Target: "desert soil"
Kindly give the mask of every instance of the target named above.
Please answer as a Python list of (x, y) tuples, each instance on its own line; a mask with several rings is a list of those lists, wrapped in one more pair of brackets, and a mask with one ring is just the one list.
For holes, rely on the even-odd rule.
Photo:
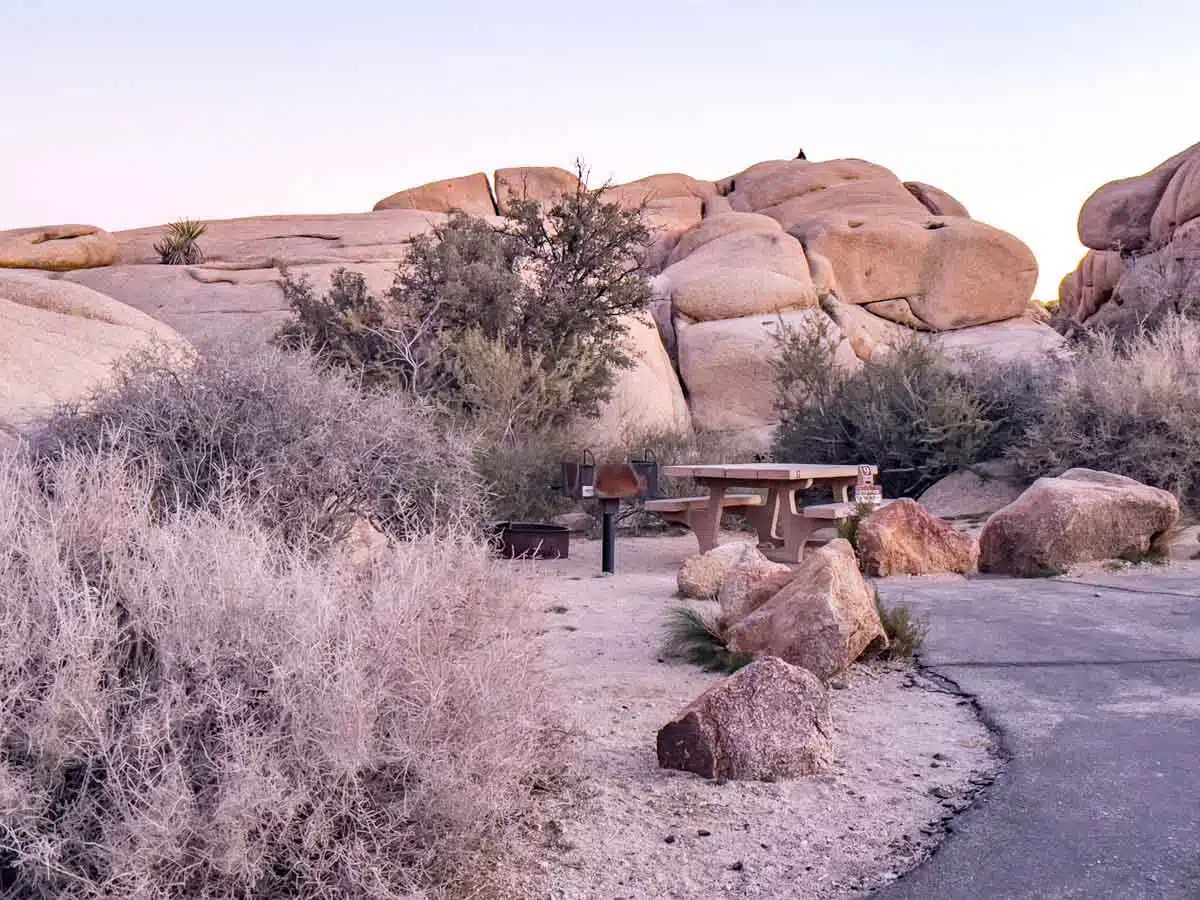
[(657, 768), (655, 732), (720, 677), (661, 657), (666, 615), (675, 604), (675, 574), (682, 558), (696, 550), (692, 536), (621, 539), (618, 543), (616, 576), (599, 578), (599, 542), (572, 540), (571, 559), (534, 564), (543, 594), (543, 648), (572, 735), (579, 777), (573, 799), (541, 824), (546, 850), (540, 864), (549, 876), (553, 900), (661, 898), (835, 898), (864, 896), (923, 861), (945, 835), (947, 823), (993, 780), (1000, 767), (999, 750), (971, 704), (950, 685), (933, 682), (909, 664), (861, 664), (831, 683), (837, 730), (837, 762), (827, 775), (783, 782), (719, 782)]

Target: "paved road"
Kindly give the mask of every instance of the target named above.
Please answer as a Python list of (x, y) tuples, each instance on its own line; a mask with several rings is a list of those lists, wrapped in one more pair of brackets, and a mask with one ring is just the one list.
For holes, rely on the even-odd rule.
[(974, 697), (1011, 757), (1003, 775), (972, 808), (954, 820), (952, 833), (928, 862), (876, 895), (881, 900), (1006, 900), (1010, 898), (1113, 900), (1200, 900), (1200, 569), (1087, 577), (1087, 586), (1066, 580), (972, 579), (969, 587), (960, 580), (894, 579), (879, 584), (886, 603), (904, 602), (927, 616), (931, 626), (921, 662)]

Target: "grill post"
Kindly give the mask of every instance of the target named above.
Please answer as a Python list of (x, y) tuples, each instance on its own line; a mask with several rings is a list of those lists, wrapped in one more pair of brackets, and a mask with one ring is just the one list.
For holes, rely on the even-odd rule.
[(605, 498), (601, 500), (602, 522), (602, 574), (611, 574), (615, 573), (615, 520), (620, 504), (620, 498)]

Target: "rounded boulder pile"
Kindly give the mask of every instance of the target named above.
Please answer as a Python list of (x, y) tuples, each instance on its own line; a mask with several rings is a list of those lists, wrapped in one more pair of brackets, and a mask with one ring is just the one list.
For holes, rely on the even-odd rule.
[(1060, 285), (1058, 326), (1064, 331), (1077, 327), (1109, 329), (1131, 326), (1200, 291), (1200, 142), (1143, 174), (1119, 179), (1100, 186), (1082, 206), (1078, 221), (1079, 240), (1089, 249), (1076, 269), (1064, 277)]

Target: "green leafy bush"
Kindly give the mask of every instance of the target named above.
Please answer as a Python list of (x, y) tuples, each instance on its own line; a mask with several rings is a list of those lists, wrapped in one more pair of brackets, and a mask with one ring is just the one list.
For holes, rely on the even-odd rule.
[(772, 454), (777, 460), (822, 463), (872, 463), (878, 466), (887, 496), (914, 496), (947, 474), (971, 464), (1000, 456), (1041, 414), (1044, 390), (1052, 390), (1057, 373), (1049, 364), (1038, 367), (1028, 364), (1000, 365), (980, 356), (951, 359), (919, 335), (850, 373), (834, 363), (837, 337), (830, 326), (820, 320), (798, 330), (781, 321), (777, 334), (778, 356), (776, 360), (778, 428)]
[(605, 200), (607, 186), (589, 190), (582, 167), (579, 187), (544, 209), (534, 201), (517, 200), (510, 203), (501, 226), (457, 212), (428, 232), (411, 239), (408, 253), (385, 298), (370, 296), (361, 277), (339, 270), (328, 295), (316, 298), (310, 284), (298, 278), (285, 280), (285, 295), (295, 317), (276, 337), (283, 348), (308, 347), (330, 364), (351, 369), (368, 385), (404, 388), (477, 411), (491, 400), (473, 395), (463, 373), (500, 349), (521, 363), (526, 381), (538, 383), (554, 400), (543, 406), (543, 416), (565, 420), (595, 414), (610, 394), (616, 372), (633, 364), (624, 346), (628, 317), (645, 311), (650, 289), (640, 262), (651, 235), (639, 211)]
[(168, 225), (166, 235), (154, 245), (154, 252), (159, 256), (161, 264), (172, 265), (195, 265), (204, 262), (205, 257), (198, 243), (199, 238), (207, 231), (205, 223), (184, 219)]
[(472, 468), (473, 447), (426, 404), (407, 395), (366, 395), (342, 377), (317, 370), (306, 357), (266, 350), (213, 352), (181, 371), (177, 362), (150, 353), (132, 358), (118, 371), (113, 385), (92, 399), (57, 410), (32, 436), (32, 449), (44, 471), (75, 450), (119, 456), (131, 470), (149, 479), (155, 508), (166, 516), (182, 509), (211, 509), (233, 496), (250, 505), (262, 524), (290, 541), (333, 541), (350, 514), (365, 516), (386, 532), (401, 536), (484, 523), (487, 490)]

